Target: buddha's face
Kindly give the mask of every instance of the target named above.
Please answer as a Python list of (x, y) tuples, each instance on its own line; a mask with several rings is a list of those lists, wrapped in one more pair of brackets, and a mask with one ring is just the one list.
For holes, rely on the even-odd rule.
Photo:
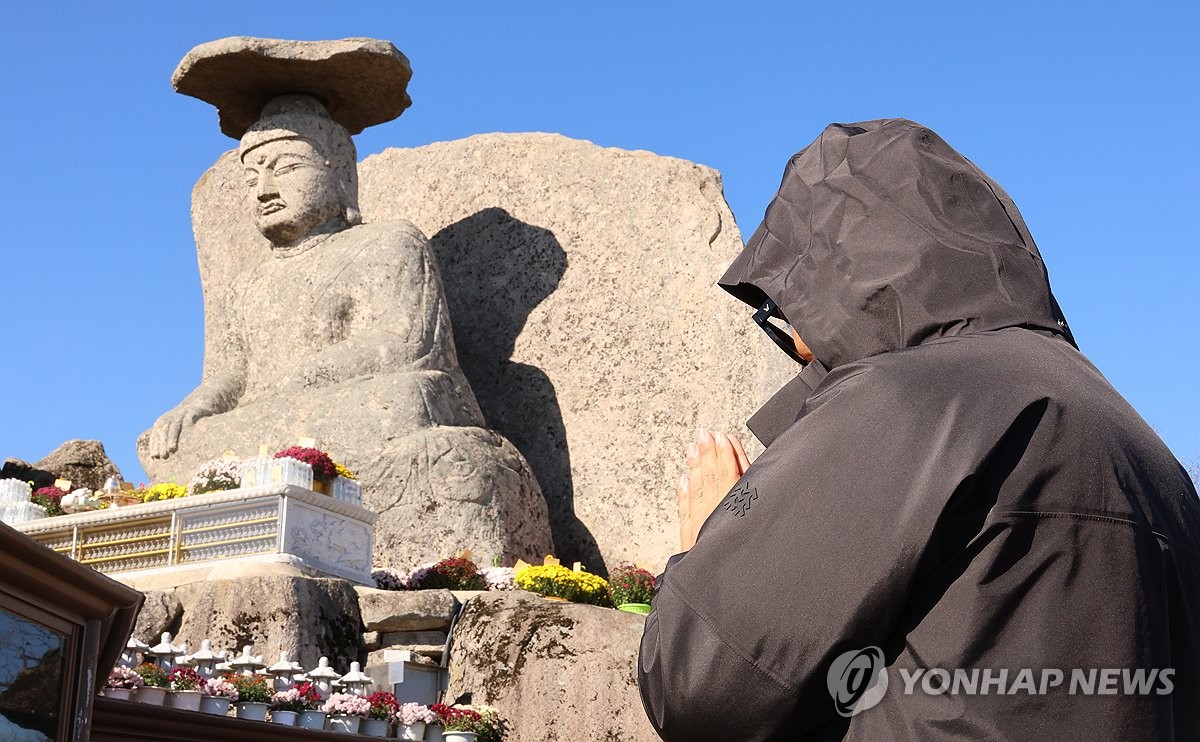
[(307, 236), (317, 229), (341, 218), (342, 209), (335, 175), (329, 163), (309, 140), (298, 138), (272, 140), (247, 151), (241, 156), (256, 227), (275, 246), (290, 245)]

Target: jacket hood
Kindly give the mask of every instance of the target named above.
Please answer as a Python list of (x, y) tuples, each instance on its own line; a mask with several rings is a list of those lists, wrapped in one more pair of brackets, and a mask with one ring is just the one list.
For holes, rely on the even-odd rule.
[(1074, 340), (1050, 288), (1047, 273), (1037, 248), (1015, 204), (1000, 186), (931, 130), (909, 120), (893, 119), (829, 125), (817, 140), (789, 159), (778, 193), (769, 204), (764, 220), (718, 284), (754, 307), (770, 297), (819, 360), (829, 369), (886, 352), (953, 335), (1018, 326), (1060, 335), (1074, 345)]

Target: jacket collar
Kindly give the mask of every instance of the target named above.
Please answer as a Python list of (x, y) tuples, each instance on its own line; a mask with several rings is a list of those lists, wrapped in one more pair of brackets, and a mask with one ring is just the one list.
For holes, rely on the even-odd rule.
[(785, 431), (794, 424), (799, 417), (804, 402), (816, 389), (828, 373), (828, 369), (817, 360), (808, 363), (800, 373), (785, 385), (762, 406), (747, 422), (747, 426), (764, 446), (768, 446)]

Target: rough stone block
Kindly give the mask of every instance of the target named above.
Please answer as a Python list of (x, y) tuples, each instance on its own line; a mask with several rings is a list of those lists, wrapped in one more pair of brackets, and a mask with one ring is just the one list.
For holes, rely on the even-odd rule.
[(366, 630), (384, 633), (448, 629), (458, 608), (458, 602), (448, 590), (387, 591), (357, 586), (359, 607)]

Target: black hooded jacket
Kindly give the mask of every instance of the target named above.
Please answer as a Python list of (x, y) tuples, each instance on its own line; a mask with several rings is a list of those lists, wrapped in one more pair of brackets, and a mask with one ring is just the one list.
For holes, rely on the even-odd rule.
[[(693, 549), (670, 559), (643, 635), (638, 680), (648, 716), (664, 740), (684, 742), (816, 739), (893, 740), (1195, 740), (1200, 738), (1200, 509), (1191, 479), (1158, 437), (1078, 350), (1053, 295), (1037, 248), (1013, 202), (999, 186), (931, 131), (908, 120), (833, 125), (791, 160), (763, 222), (720, 284), (751, 305), (771, 297), (817, 358), (750, 421), (766, 449), (705, 524)], [(888, 684), (876, 706), (843, 716), (829, 687), (846, 679), (839, 655), (879, 647)], [(917, 671), (963, 671), (958, 690), (923, 690)], [(1155, 670), (1148, 692), (1124, 693), (1127, 675)], [(1008, 679), (972, 694), (970, 671)], [(1031, 670), (1036, 690), (1017, 683), (1022, 670)]]

